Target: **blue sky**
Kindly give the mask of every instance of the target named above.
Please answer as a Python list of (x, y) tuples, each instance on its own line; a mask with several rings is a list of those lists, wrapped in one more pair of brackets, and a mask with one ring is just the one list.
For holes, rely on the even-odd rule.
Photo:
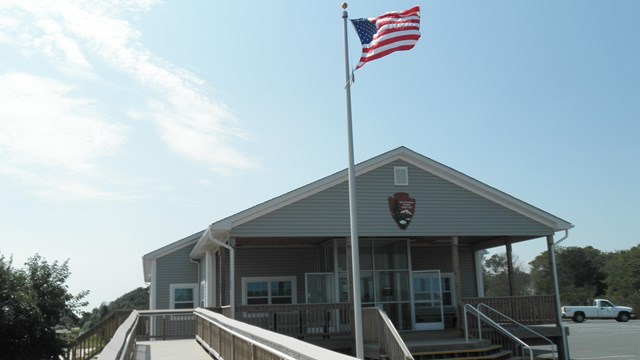
[[(210, 223), (347, 167), (342, 18), (339, 1), (286, 1), (254, 2), (122, 0), (48, 2), (0, 0), (0, 253), (13, 256), (16, 267), (37, 252), (50, 261), (70, 259), (70, 291), (91, 290), (91, 308), (143, 284), (141, 255), (206, 228)], [(592, 246), (605, 251), (625, 249), (639, 244), (640, 73), (640, 29), (637, 25), (638, 1), (418, 1), (422, 9), (422, 37), (414, 49), (373, 61), (357, 71), (352, 93), (356, 163), (403, 145), (575, 224), (564, 246)], [(372, 17), (388, 11), (408, 9), (417, 2), (350, 1), (349, 17)], [(542, 239), (513, 247), (523, 264), (546, 248)], [(356, 65), (360, 50), (356, 33), (349, 27), (350, 63)]]

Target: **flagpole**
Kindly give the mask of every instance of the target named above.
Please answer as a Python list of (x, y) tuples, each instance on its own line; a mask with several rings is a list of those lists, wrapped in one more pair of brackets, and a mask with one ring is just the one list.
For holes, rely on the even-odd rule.
[(349, 53), (348, 48), (347, 21), (348, 15), (346, 9), (348, 4), (343, 2), (342, 6), (343, 10), (342, 14), (344, 33), (345, 65), (345, 80), (347, 121), (348, 139), (349, 161), (348, 174), (351, 239), (352, 286), (354, 314), (354, 323), (353, 321), (356, 350), (356, 357), (364, 360), (363, 349), (361, 291), (360, 284), (359, 245), (357, 227), (357, 212), (354, 157), (352, 123), (350, 82)]

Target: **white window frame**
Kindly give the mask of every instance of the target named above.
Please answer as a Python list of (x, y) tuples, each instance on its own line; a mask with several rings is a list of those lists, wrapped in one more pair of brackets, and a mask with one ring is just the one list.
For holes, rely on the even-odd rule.
[(286, 281), (290, 281), (292, 285), (291, 292), (292, 290), (292, 304), (297, 304), (297, 282), (295, 276), (282, 276), (278, 277), (242, 277), (242, 304), (247, 306), (247, 284), (251, 282), (267, 282), (269, 306), (271, 302), (271, 282)]
[(394, 185), (399, 186), (408, 186), (409, 184), (409, 176), (408, 167), (406, 166), (395, 166), (393, 167), (394, 173)]
[(199, 283), (183, 283), (181, 284), (170, 284), (170, 309), (175, 309), (175, 289), (193, 289), (193, 298), (192, 302), (194, 306), (194, 308), (197, 307), (199, 300)]

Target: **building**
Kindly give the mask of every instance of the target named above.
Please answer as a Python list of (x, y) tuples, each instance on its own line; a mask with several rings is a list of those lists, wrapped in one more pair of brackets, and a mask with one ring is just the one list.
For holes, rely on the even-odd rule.
[[(484, 249), (505, 246), (510, 257), (511, 244), (537, 239), (551, 246), (554, 233), (572, 228), (572, 224), (407, 148), (400, 147), (356, 165), (361, 297), (363, 307), (375, 306), (384, 309), (398, 330), (440, 329), (456, 326), (460, 317), (458, 304), (464, 299), (483, 297), (481, 259)], [(230, 316), (268, 328), (300, 337), (312, 334), (340, 333), (346, 325), (350, 286), (349, 255), (350, 224), (347, 169), (213, 223), (206, 229), (143, 256), (144, 280), (151, 284), (151, 309), (206, 307), (223, 308)], [(303, 309), (322, 309), (314, 321), (296, 314)]]

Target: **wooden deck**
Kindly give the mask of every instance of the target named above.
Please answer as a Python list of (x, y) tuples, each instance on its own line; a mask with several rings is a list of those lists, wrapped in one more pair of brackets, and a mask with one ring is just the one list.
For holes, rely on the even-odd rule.
[(135, 351), (134, 360), (170, 360), (179, 359), (202, 360), (209, 360), (213, 359), (198, 343), (195, 339), (190, 339), (186, 340), (175, 340), (153, 341), (145, 341), (137, 342)]

